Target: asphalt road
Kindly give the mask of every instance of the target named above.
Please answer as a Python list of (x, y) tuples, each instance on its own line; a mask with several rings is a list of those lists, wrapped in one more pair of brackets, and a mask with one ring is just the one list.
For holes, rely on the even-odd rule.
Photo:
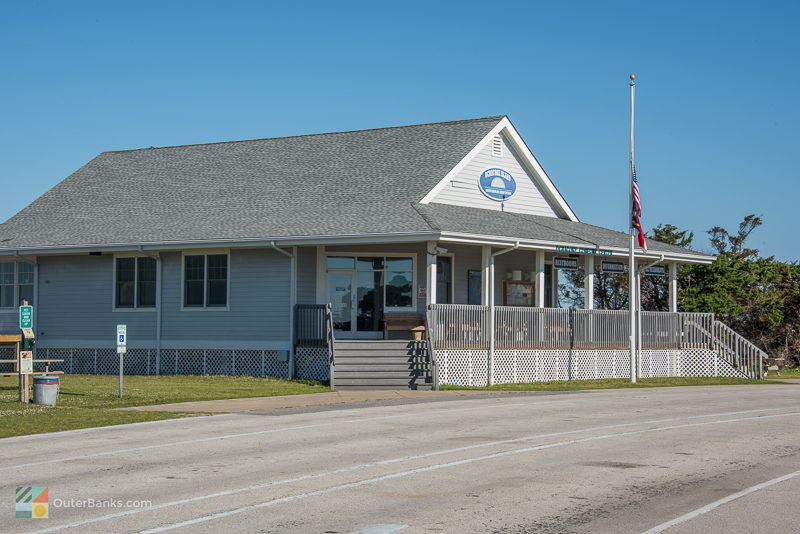
[[(338, 408), (307, 412), (283, 411), (212, 416), (0, 440), (0, 491), (7, 503), (0, 512), (0, 530), (6, 532), (231, 532), (350, 533), (429, 532), (462, 533), (661, 532), (676, 533), (800, 532), (800, 508), (796, 503), (800, 488), (800, 385), (767, 385), (617, 390), (468, 398), (447, 401)], [(49, 519), (14, 519), (13, 505), (15, 486), (49, 487)], [(87, 505), (105, 500), (105, 507)], [(133, 501), (150, 501), (149, 507)]]

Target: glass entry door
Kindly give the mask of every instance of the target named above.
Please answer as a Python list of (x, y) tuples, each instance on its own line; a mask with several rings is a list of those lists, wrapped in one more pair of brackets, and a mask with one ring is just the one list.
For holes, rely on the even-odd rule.
[(332, 311), (333, 327), (337, 334), (340, 332), (351, 332), (353, 324), (352, 287), (353, 272), (328, 272), (329, 300), (332, 306)]
[(387, 308), (391, 311), (412, 310), (414, 304), (412, 292), (413, 282), (413, 259), (405, 257), (361, 256), (356, 257), (340, 256), (328, 256), (327, 263), (328, 294), (332, 307), (335, 335), (340, 338), (381, 339), (383, 332), (383, 318)]

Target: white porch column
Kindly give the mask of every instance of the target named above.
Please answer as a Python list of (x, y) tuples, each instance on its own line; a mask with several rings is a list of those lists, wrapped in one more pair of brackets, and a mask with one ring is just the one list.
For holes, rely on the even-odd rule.
[(594, 268), (595, 264), (593, 255), (586, 255), (584, 258), (584, 289), (585, 293), (584, 298), (584, 309), (593, 309), (594, 291)]
[(673, 262), (669, 264), (668, 298), (669, 302), (669, 312), (678, 312), (677, 300), (678, 294), (678, 264)]
[(436, 304), (436, 284), (437, 272), (436, 255), (431, 253), (435, 249), (437, 245), (435, 241), (429, 241), (426, 243), (427, 249), (427, 304)]
[(495, 337), (496, 333), (495, 328), (495, 297), (494, 292), (495, 282), (494, 278), (495, 268), (494, 262), (495, 258), (490, 249), (489, 259), (488, 294), (489, 315), (488, 319), (489, 327), (489, 344), (487, 368), (487, 382), (489, 386), (494, 385), (494, 365)]
[(490, 291), (490, 265), (493, 261), (492, 254), (492, 246), (482, 246), (482, 272), (481, 305), (489, 305)]
[(326, 249), (325, 245), (318, 245), (316, 248), (316, 304), (328, 304), (330, 299), (329, 298), (327, 285), (326, 258)]
[(535, 253), (535, 303), (535, 307), (544, 308), (545, 306), (545, 252), (538, 249)]

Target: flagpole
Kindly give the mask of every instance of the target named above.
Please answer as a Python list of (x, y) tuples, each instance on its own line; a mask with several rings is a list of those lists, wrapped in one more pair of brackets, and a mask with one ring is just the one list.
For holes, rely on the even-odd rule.
[(634, 115), (635, 79), (635, 75), (630, 75), (630, 150), (629, 173), (629, 194), (628, 203), (629, 207), (628, 218), (629, 231), (630, 235), (629, 256), (629, 313), (630, 335), (629, 339), (630, 357), (630, 379), (631, 383), (637, 383), (637, 371), (635, 337), (636, 337), (636, 311), (638, 304), (636, 285), (636, 279), (634, 253), (634, 228), (632, 222), (632, 211), (634, 160)]

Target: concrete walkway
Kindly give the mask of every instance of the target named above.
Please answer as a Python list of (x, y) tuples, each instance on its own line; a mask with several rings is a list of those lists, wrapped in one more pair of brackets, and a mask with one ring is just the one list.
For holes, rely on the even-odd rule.
[(226, 413), (270, 410), (275, 409), (320, 406), (337, 404), (400, 399), (421, 399), (474, 396), (490, 394), (495, 396), (506, 392), (493, 391), (452, 390), (442, 391), (391, 390), (355, 390), (351, 391), (336, 391), (328, 393), (323, 393), (247, 398), (201, 401), (121, 408), (127, 410), (217, 413)]

